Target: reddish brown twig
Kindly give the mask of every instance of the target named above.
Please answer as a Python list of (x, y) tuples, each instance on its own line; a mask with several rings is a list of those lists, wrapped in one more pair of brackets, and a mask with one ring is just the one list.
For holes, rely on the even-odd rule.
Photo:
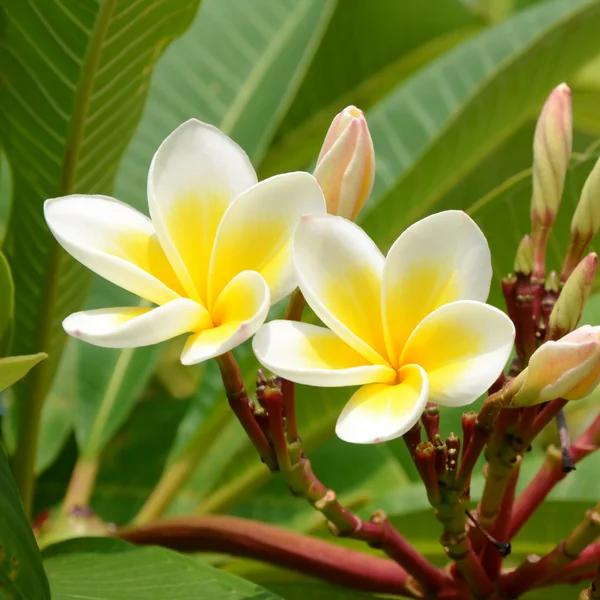
[(117, 537), (138, 545), (158, 545), (184, 552), (219, 552), (256, 559), (318, 577), (337, 584), (374, 593), (398, 594), (412, 598), (422, 597), (418, 589), (413, 587), (408, 573), (392, 560), (371, 556), (297, 533), (266, 524), (234, 517), (219, 516), (201, 517), (168, 518), (141, 527), (128, 527), (118, 531)]

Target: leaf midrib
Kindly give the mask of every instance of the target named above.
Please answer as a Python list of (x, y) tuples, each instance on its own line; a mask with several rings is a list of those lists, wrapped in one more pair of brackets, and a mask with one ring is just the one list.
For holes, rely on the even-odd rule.
[[(67, 195), (73, 191), (75, 177), (92, 90), (95, 76), (102, 53), (102, 47), (117, 0), (104, 0), (100, 7), (84, 61), (81, 68), (81, 78), (76, 93), (74, 107), (67, 134), (61, 181), (58, 191), (60, 196)], [(57, 303), (61, 268), (68, 256), (54, 239), (51, 244), (50, 270), (46, 279), (44, 297), (46, 301), (42, 310), (38, 341), (38, 349), (49, 349), (53, 326), (53, 314)], [(37, 404), (45, 395), (51, 373), (51, 362), (46, 362), (33, 376), (32, 403)]]

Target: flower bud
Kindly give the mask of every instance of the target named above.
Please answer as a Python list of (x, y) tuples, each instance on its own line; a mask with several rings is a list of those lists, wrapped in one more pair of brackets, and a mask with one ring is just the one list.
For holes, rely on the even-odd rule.
[(522, 374), (524, 380), (519, 390), (513, 399), (511, 406), (516, 407), (529, 406), (559, 398), (570, 400), (578, 400), (590, 394), (600, 382), (600, 328), (586, 325), (568, 334), (559, 340), (546, 342), (535, 351), (530, 360), (527, 368)]
[(545, 103), (537, 123), (534, 137), (533, 188), (531, 207), (532, 235), (535, 262), (534, 275), (541, 278), (544, 274), (545, 253), (548, 235), (556, 217), (562, 196), (565, 178), (572, 150), (572, 123), (571, 92), (568, 86), (563, 83), (554, 89)]
[(548, 339), (556, 340), (576, 328), (593, 286), (598, 264), (598, 256), (594, 253), (590, 253), (579, 263), (566, 282), (558, 298), (550, 315), (549, 322)]
[(373, 185), (375, 169), (375, 157), (372, 141), (365, 117), (359, 109), (353, 106), (349, 106), (336, 116), (328, 131), (318, 158), (314, 174), (322, 189), (326, 200), (328, 212), (351, 220), (355, 219), (367, 200)]
[(515, 261), (514, 269), (516, 273), (528, 276), (531, 275), (533, 268), (533, 253), (530, 235), (525, 235), (522, 239), (517, 250)]
[(562, 279), (566, 280), (581, 258), (586, 248), (600, 228), (600, 159), (595, 165), (585, 183), (571, 223), (571, 239), (569, 249), (563, 266)]

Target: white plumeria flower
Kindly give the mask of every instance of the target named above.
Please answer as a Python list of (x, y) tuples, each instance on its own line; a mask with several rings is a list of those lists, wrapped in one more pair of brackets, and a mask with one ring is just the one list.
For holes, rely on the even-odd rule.
[(500, 374), (510, 354), (514, 338), (514, 325), (503, 312), (485, 304), (489, 291), (492, 273), (489, 249), (484, 236), (475, 223), (462, 211), (448, 211), (425, 218), (407, 229), (394, 244), (385, 258), (365, 232), (353, 223), (337, 216), (319, 215), (302, 217), (294, 237), (293, 255), (300, 287), (309, 305), (328, 328), (298, 322), (274, 321), (263, 326), (253, 340), (254, 351), (259, 361), (276, 374), (298, 383), (325, 387), (362, 385), (349, 401), (338, 419), (336, 431), (340, 438), (353, 443), (374, 443), (396, 438), (404, 433), (418, 421), (428, 401), (447, 406), (461, 406), (471, 403), (487, 390)]
[(194, 364), (225, 353), (251, 337), (264, 322), (270, 305), (288, 295), (297, 284), (292, 262), (291, 238), (302, 214), (325, 212), (325, 200), (316, 180), (309, 173), (299, 172), (276, 176), (258, 183), (256, 174), (245, 152), (219, 129), (192, 119), (179, 127), (163, 142), (153, 158), (148, 177), (148, 197), (151, 220), (131, 207), (112, 198), (92, 195), (75, 195), (47, 200), (45, 204), (45, 217), (51, 230), (63, 248), (92, 271), (157, 306), (149, 308), (111, 308), (79, 312), (67, 317), (63, 324), (67, 333), (95, 345), (114, 348), (135, 347), (153, 344), (190, 332), (181, 357), (182, 364)]

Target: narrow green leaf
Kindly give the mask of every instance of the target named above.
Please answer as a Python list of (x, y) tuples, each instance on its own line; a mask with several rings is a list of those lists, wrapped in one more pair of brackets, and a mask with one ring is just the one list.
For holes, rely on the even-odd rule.
[(207, 565), (175, 552), (156, 547), (139, 548), (115, 539), (85, 538), (51, 546), (44, 553), (44, 563), (50, 583), (53, 600), (73, 600), (84, 597), (90, 600), (161, 600), (168, 598), (175, 600), (211, 600), (223, 598), (234, 600), (278, 600), (278, 596), (250, 582)]
[(596, 0), (559, 0), (540, 4), (520, 12), (465, 42), (421, 71), (393, 92), (368, 115), (377, 155), (377, 170), (373, 198), (366, 206), (361, 223), (382, 246), (388, 246), (407, 225), (428, 213), (436, 210), (443, 195), (536, 112), (553, 86), (568, 78), (598, 52), (594, 33), (600, 25), (600, 2)]
[(25, 516), (21, 502), (2, 446), (0, 443), (0, 597), (18, 600), (50, 600), (50, 592), (37, 544), (30, 526)]

